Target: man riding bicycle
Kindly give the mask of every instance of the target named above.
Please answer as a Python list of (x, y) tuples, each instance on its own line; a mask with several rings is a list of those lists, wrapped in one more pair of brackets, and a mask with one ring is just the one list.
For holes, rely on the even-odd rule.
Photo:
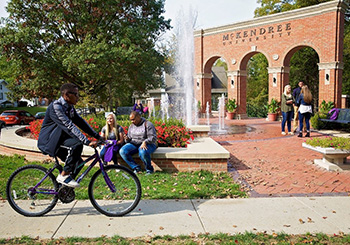
[(78, 171), (77, 167), (82, 160), (81, 155), (83, 149), (83, 145), (94, 147), (98, 146), (96, 141), (91, 141), (78, 129), (80, 128), (86, 133), (99, 140), (100, 138), (99, 134), (91, 128), (87, 122), (79, 116), (74, 107), (74, 106), (79, 100), (78, 88), (75, 84), (67, 83), (60, 87), (61, 97), (53, 102), (48, 106), (38, 139), (38, 147), (44, 154), (48, 154), (52, 157), (57, 156), (65, 163), (63, 170), (57, 177), (57, 182), (70, 187), (79, 187), (79, 184), (74, 179)]

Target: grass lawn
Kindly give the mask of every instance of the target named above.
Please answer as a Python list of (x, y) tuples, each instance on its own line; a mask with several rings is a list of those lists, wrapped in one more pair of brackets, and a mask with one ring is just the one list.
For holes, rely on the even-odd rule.
[(29, 237), (25, 237), (9, 239), (0, 239), (0, 244), (53, 244), (123, 244), (190, 244), (244, 244), (248, 245), (255, 244), (350, 244), (350, 236), (341, 234), (328, 235), (322, 234), (289, 235), (281, 233), (282, 234), (266, 234), (260, 233), (256, 234), (247, 232), (243, 234), (231, 235), (219, 233), (220, 234), (201, 234), (197, 236), (179, 236), (175, 237), (171, 236), (160, 236), (136, 238), (134, 239), (115, 236), (109, 238), (105, 237), (102, 237), (90, 239), (77, 237), (54, 239), (34, 239)]
[(0, 108), (0, 115), (3, 111), (8, 110), (24, 110), (28, 112), (34, 116), (37, 112), (45, 112), (47, 108), (48, 107), (40, 106), (36, 106), (32, 107), (12, 107)]
[[(138, 174), (142, 188), (142, 199), (197, 199), (201, 198), (205, 199), (216, 198), (232, 198), (247, 197), (247, 193), (243, 190), (239, 184), (235, 183), (232, 177), (229, 173), (214, 173), (207, 171), (198, 171), (194, 172), (182, 172), (174, 173), (156, 172), (152, 175)], [(0, 155), (0, 199), (6, 199), (5, 189), (7, 180), (16, 169), (26, 164), (37, 164), (42, 165), (47, 168), (53, 167), (53, 163), (30, 162), (25, 161), (22, 156), (8, 156)], [(96, 171), (92, 170), (81, 182), (81, 187), (76, 189), (76, 199), (88, 199), (88, 186), (91, 176)]]

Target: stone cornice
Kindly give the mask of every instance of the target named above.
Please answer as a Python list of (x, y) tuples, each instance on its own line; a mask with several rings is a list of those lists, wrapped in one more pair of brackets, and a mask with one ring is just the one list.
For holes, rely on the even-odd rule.
[(283, 67), (268, 67), (267, 70), (268, 68), (268, 73), (289, 73), (290, 71), (290, 67), (286, 67), (282, 66)]
[(333, 12), (339, 10), (342, 12), (346, 12), (347, 4), (342, 0), (336, 0), (327, 2), (320, 4), (289, 11), (255, 18), (250, 20), (238, 22), (231, 24), (210, 28), (198, 30), (194, 31), (194, 37), (202, 36), (220, 34), (218, 33), (234, 32), (238, 30), (247, 29), (253, 29), (251, 28), (282, 22), (286, 22), (297, 19), (323, 14), (329, 12)]
[(247, 71), (245, 70), (236, 70), (234, 71), (229, 71), (227, 72), (227, 76), (233, 77), (234, 76), (247, 76)]
[(344, 63), (342, 62), (330, 62), (326, 63), (318, 63), (319, 69), (320, 70), (335, 69), (339, 69), (343, 70), (344, 68)]
[(200, 79), (204, 78), (204, 79), (208, 78), (207, 79), (209, 78), (210, 79), (214, 76), (210, 73), (200, 73), (196, 75), (197, 80), (199, 78)]

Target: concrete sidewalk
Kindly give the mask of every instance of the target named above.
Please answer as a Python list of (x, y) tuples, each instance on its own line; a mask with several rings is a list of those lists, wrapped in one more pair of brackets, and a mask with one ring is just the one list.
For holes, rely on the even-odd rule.
[(221, 232), (231, 234), (248, 231), (253, 232), (266, 232), (270, 234), (283, 232), (289, 234), (321, 233), (332, 234), (342, 232), (346, 234), (350, 233), (350, 197), (299, 197), (232, 199), (202, 200), (142, 200), (133, 212), (123, 217), (106, 217), (95, 210), (88, 200), (82, 201), (75, 201), (69, 204), (59, 204), (48, 214), (42, 217), (32, 218), (22, 216), (13, 211), (6, 201), (0, 203), (0, 238), (7, 238), (19, 237), (24, 235), (32, 237), (47, 238), (54, 238), (78, 236), (90, 238), (104, 236), (110, 237), (115, 235), (132, 238), (136, 237), (161, 235), (196, 235), (200, 233), (208, 233), (213, 234)]

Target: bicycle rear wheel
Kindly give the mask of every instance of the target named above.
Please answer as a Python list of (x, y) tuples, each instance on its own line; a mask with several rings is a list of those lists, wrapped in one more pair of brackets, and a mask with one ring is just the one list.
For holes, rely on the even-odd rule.
[[(16, 170), (9, 178), (6, 187), (7, 199), (12, 208), (17, 212), (25, 216), (34, 217), (44, 215), (53, 209), (58, 200), (57, 194), (58, 184), (53, 174), (51, 173), (43, 180), (43, 179), (47, 172), (47, 169), (38, 165), (27, 165)], [(35, 186), (42, 180), (44, 181), (39, 186), (35, 188)]]
[(93, 206), (100, 212), (108, 216), (122, 216), (132, 211), (138, 204), (141, 198), (141, 186), (140, 182), (138, 178), (132, 171), (125, 167), (117, 165), (109, 165), (104, 168), (106, 174), (106, 178), (110, 180), (110, 182), (116, 191), (112, 192), (103, 175), (101, 170), (98, 170), (92, 177), (90, 182), (88, 191), (90, 200)]

